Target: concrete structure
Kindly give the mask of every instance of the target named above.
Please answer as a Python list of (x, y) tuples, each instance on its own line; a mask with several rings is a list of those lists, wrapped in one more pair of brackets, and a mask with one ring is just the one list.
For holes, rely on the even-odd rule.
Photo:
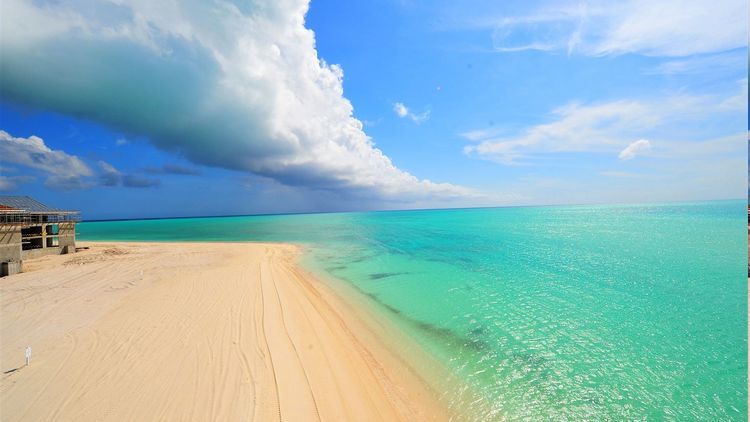
[(0, 196), (0, 276), (11, 275), (22, 271), (24, 259), (29, 259), (51, 254), (63, 254), (75, 252), (75, 225), (78, 220), (78, 212), (61, 210), (49, 207), (27, 196)]

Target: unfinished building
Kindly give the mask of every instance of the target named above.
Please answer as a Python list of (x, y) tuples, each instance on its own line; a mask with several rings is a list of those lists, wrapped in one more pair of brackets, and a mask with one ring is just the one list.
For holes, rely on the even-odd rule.
[(76, 223), (79, 219), (79, 213), (75, 211), (68, 211), (49, 207), (28, 196), (0, 196), (0, 276), (11, 275), (22, 271), (24, 260), (52, 254), (63, 254), (75, 252), (75, 237)]

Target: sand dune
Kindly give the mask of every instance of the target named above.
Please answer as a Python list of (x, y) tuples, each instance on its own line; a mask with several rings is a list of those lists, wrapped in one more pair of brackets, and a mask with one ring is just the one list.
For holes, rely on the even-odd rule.
[[(254, 244), (146, 244), (115, 243), (87, 245), (92, 248), (75, 255), (49, 257), (26, 263), (27, 272), (0, 280), (0, 356), (3, 372), (0, 387), (0, 417), (3, 421), (38, 420), (180, 420), (333, 421), (356, 420), (446, 420), (449, 416), (420, 377), (398, 356), (379, 342), (365, 321), (327, 287), (295, 266), (298, 248), (288, 245)], [(29, 344), (34, 349), (30, 366), (24, 368), (24, 350)]]

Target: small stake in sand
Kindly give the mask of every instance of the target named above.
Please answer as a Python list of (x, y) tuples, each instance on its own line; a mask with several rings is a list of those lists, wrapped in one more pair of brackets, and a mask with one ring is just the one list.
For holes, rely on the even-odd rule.
[(25, 351), (25, 358), (26, 366), (28, 366), (30, 362), (31, 354), (32, 356), (32, 351), (31, 346), (28, 346)]

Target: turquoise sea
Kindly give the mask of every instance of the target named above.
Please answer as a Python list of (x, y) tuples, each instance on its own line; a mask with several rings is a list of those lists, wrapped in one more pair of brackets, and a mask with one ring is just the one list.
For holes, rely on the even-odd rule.
[[(88, 222), (79, 225), (79, 240), (196, 241), (290, 241), (307, 246), (306, 265), (346, 282), (367, 295), (391, 319), (472, 387), (486, 406), (477, 406), (477, 419), (548, 420), (747, 420), (747, 204), (744, 200), (693, 203), (438, 210)], [(466, 396), (446, 391), (446, 398)], [(464, 408), (473, 406), (467, 403), (450, 403)]]

